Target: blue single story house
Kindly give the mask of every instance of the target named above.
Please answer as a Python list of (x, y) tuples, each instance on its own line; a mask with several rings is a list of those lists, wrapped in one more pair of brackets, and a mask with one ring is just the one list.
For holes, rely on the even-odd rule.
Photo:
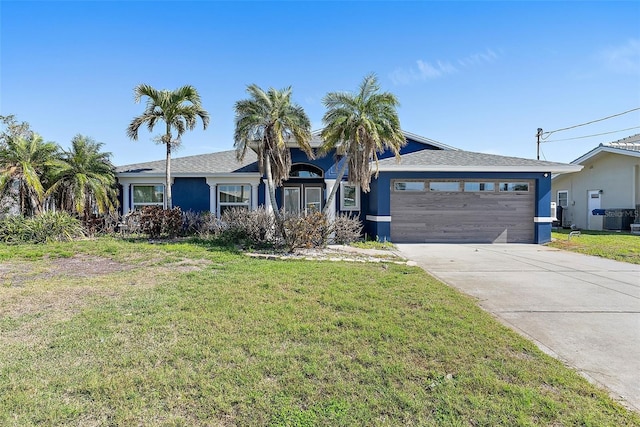
[[(378, 178), (372, 178), (370, 193), (363, 193), (358, 186), (351, 185), (343, 178), (333, 206), (329, 210), (330, 215), (346, 212), (360, 217), (365, 227), (365, 231), (370, 237), (396, 242), (497, 243), (547, 243), (551, 238), (551, 175), (578, 171), (580, 166), (464, 151), (405, 131), (407, 143), (402, 149), (399, 163), (390, 152), (380, 155)], [(243, 163), (237, 162), (234, 150), (172, 159), (172, 203), (185, 211), (209, 211), (219, 216), (226, 209), (236, 206), (254, 209), (262, 205), (271, 210), (265, 179), (259, 172), (255, 153), (248, 152)], [(299, 148), (292, 147), (292, 167), (290, 177), (277, 191), (277, 205), (289, 212), (299, 212), (311, 209), (321, 209), (337, 178), (340, 162), (331, 154), (311, 161)], [(124, 214), (146, 205), (164, 205), (165, 160), (119, 166), (116, 170), (121, 192), (121, 207)], [(318, 148), (322, 143), (318, 132), (314, 132), (312, 147)]]

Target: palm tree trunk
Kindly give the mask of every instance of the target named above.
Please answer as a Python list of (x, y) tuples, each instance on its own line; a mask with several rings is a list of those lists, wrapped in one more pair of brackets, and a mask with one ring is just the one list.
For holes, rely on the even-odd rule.
[(338, 188), (346, 171), (348, 163), (348, 155), (344, 155), (344, 162), (339, 171), (336, 180), (326, 201), (323, 209), (322, 214), (326, 216), (328, 211), (329, 206), (334, 203), (335, 196)]
[(32, 216), (36, 216), (40, 214), (42, 210), (42, 206), (39, 199), (37, 195), (33, 194), (33, 192), (30, 192), (30, 199), (32, 207)]
[(165, 188), (166, 198), (166, 209), (172, 209), (172, 202), (171, 179), (171, 138), (170, 127), (167, 123), (167, 131), (165, 143), (166, 145), (166, 184)]
[(271, 203), (274, 213), (277, 226), (284, 240), (286, 240), (286, 231), (284, 225), (284, 220), (278, 207), (275, 195), (275, 187), (272, 174), (271, 167), (271, 163), (270, 154), (271, 153), (267, 152), (264, 159), (267, 178), (267, 185), (270, 199)]

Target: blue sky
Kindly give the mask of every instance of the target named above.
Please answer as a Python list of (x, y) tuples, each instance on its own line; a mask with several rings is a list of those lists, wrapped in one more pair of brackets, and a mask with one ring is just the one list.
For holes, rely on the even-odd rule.
[[(159, 89), (174, 89), (187, 83), (196, 86), (211, 117), (209, 130), (188, 132), (174, 157), (233, 149), (234, 102), (246, 97), (246, 85), (254, 83), (264, 88), (293, 86), (293, 99), (304, 107), (316, 130), (322, 127), (323, 97), (329, 91), (355, 91), (365, 74), (376, 73), (384, 90), (393, 92), (400, 100), (399, 115), (403, 129), (466, 150), (530, 158), (536, 158), (535, 129), (549, 131), (572, 126), (640, 107), (640, 1), (491, 2), (487, 1), (338, 2), (106, 1), (0, 1), (0, 115), (15, 114), (45, 138), (66, 147), (78, 132), (104, 143), (118, 165), (164, 158), (164, 148), (151, 141), (162, 129), (150, 134), (143, 130), (137, 143), (128, 139), (125, 130), (132, 118), (142, 112), (145, 105), (133, 103), (133, 87), (145, 82)], [(640, 132), (640, 121), (640, 110), (628, 114), (551, 135), (542, 146), (543, 159), (570, 162), (599, 144)], [(613, 131), (621, 131), (596, 137), (551, 142)]]

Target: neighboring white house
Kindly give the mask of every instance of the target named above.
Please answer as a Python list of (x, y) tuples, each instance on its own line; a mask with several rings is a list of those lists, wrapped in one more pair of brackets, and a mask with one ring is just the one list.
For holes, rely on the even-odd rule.
[(570, 163), (583, 166), (582, 171), (555, 176), (552, 180), (552, 198), (562, 210), (562, 226), (574, 225), (578, 228), (592, 230), (629, 230), (629, 224), (639, 221), (638, 210), (640, 203), (640, 133), (608, 144), (602, 144)]

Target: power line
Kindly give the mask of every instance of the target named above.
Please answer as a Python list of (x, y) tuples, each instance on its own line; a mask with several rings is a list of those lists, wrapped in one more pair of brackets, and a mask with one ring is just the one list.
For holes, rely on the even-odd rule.
[(542, 137), (542, 139), (546, 139), (552, 134), (558, 132), (572, 129), (583, 126), (602, 121), (619, 116), (635, 111), (640, 110), (640, 107), (633, 109), (616, 114), (584, 123), (555, 130), (551, 131), (543, 132), (542, 135), (547, 135)]
[(636, 129), (640, 129), (640, 126), (635, 126), (637, 127), (633, 127), (619, 130), (601, 133), (577, 137), (563, 139), (553, 140), (547, 141), (549, 140), (540, 141), (545, 143), (554, 142), (559, 142), (573, 140), (589, 138), (599, 136), (611, 134)]

